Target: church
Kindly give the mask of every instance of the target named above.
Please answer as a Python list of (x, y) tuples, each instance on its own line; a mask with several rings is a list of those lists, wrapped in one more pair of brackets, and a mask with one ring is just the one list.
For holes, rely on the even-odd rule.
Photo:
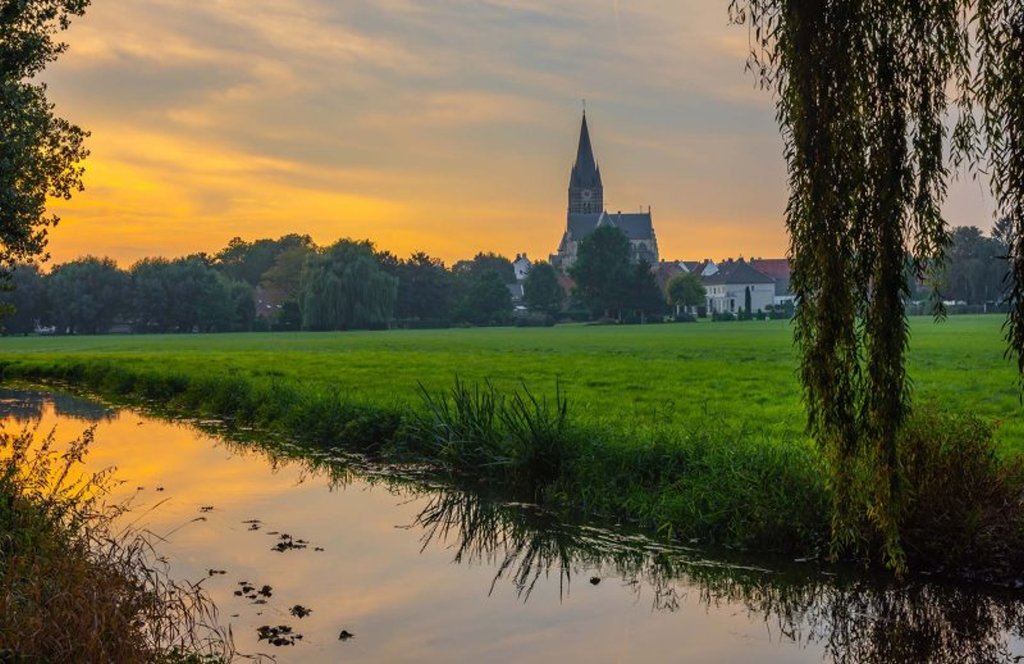
[(650, 210), (646, 212), (625, 213), (621, 212), (609, 213), (604, 209), (604, 192), (600, 169), (595, 158), (584, 110), (576, 159), (571, 171), (568, 190), (568, 204), (566, 229), (557, 251), (549, 257), (551, 264), (564, 272), (575, 262), (580, 242), (599, 227), (609, 225), (619, 228), (630, 241), (634, 261), (642, 260), (653, 266), (658, 265), (659, 255)]

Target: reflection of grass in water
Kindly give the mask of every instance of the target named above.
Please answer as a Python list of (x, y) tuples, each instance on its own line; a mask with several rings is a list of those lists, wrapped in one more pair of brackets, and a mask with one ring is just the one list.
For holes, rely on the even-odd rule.
[(601, 530), (564, 523), (535, 507), (486, 501), (469, 492), (447, 491), (434, 493), (415, 523), (424, 530), (422, 545), (454, 546), (456, 562), (485, 562), (497, 568), (491, 587), (507, 578), (525, 602), (539, 579), (558, 574), (561, 591), (567, 593), (572, 580), (597, 568), (603, 574), (621, 578), (638, 592), (650, 590), (655, 610), (675, 611), (685, 595), (694, 593), (709, 607), (738, 602), (763, 619), (768, 630), (798, 644), (819, 644), (831, 660), (839, 662), (977, 662), (1014, 661), (1007, 642), (1010, 634), (1024, 638), (1024, 603), (1018, 593), (984, 593), (976, 589), (915, 581), (902, 583), (839, 571), (837, 576), (797, 569), (780, 571), (704, 560), (696, 551), (660, 545), (640, 537), (623, 537)]
[(15, 434), (0, 430), (0, 658), (13, 657), (15, 661), (215, 662), (228, 660), (234, 655), (229, 636), (218, 628), (216, 610), (200, 586), (171, 580), (147, 538), (135, 530), (117, 530), (113, 523), (126, 509), (124, 505), (109, 505), (102, 502), (112, 484), (110, 473), (82, 476), (80, 464), (92, 440), (91, 432), (59, 450), (52, 432), (38, 440), (31, 428)]

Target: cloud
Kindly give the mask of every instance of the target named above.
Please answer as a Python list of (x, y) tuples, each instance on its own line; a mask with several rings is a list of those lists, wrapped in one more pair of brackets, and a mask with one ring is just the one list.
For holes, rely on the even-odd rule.
[[(555, 247), (564, 225), (565, 188), (578, 130), (580, 98), (587, 98), (595, 146), (606, 182), (606, 200), (618, 209), (653, 204), (662, 254), (673, 257), (784, 252), (785, 173), (771, 99), (744, 70), (748, 32), (728, 24), (727, 7), (719, 0), (696, 0), (683, 4), (669, 0), (561, 0), (367, 0), (350, 4), (326, 0), (135, 0), (129, 3), (95, 3), (66, 35), (72, 49), (45, 74), (60, 112), (93, 132), (85, 193), (59, 208), (66, 221), (52, 233), (51, 253), (64, 260), (79, 252), (110, 253), (127, 261), (145, 255), (218, 249), (232, 235), (254, 237), (300, 231), (327, 242), (344, 235), (367, 237), (401, 254), (420, 248), (451, 261), (484, 249), (545, 255)], [(961, 213), (980, 207), (964, 198)]]

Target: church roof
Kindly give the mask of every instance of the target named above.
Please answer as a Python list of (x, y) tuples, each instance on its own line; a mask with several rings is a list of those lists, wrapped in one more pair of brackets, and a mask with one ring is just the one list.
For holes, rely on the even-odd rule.
[(579, 241), (594, 231), (603, 213), (570, 213), (567, 218), (568, 226), (568, 231), (575, 240)]
[(650, 240), (654, 238), (653, 225), (650, 212), (628, 213), (618, 212), (614, 213), (602, 212), (600, 213), (569, 213), (568, 218), (568, 230), (574, 239), (578, 241), (589, 235), (598, 227), (604, 225), (611, 225), (619, 228), (629, 240)]
[(620, 229), (630, 240), (649, 240), (654, 238), (654, 232), (650, 212), (630, 213), (610, 213), (604, 212), (596, 225), (613, 225)]
[(572, 169), (570, 181), (570, 187), (585, 188), (598, 188), (602, 187), (600, 172), (595, 159), (590, 137), (585, 112), (581, 124), (580, 136), (576, 160)]

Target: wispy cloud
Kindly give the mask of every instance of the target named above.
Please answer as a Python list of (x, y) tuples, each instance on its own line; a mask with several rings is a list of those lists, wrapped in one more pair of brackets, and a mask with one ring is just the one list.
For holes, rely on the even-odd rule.
[(52, 234), (51, 252), (61, 260), (82, 252), (111, 253), (125, 260), (149, 254), (215, 250), (233, 235), (260, 236), (307, 230), (325, 242), (344, 235), (368, 237), (398, 252), (423, 249), (451, 260), (483, 249), (544, 255), (555, 248), (564, 223), (565, 186), (578, 128), (579, 99), (586, 98), (611, 206), (653, 205), (662, 252), (670, 256), (782, 253), (786, 245), (781, 220), (786, 191), (771, 100), (744, 71), (747, 32), (729, 25), (721, 0), (559, 0), (204, 0), (135, 0), (125, 3), (95, 3), (67, 35), (72, 50), (46, 74), (62, 113), (93, 131), (86, 193), (60, 208), (66, 221)]

